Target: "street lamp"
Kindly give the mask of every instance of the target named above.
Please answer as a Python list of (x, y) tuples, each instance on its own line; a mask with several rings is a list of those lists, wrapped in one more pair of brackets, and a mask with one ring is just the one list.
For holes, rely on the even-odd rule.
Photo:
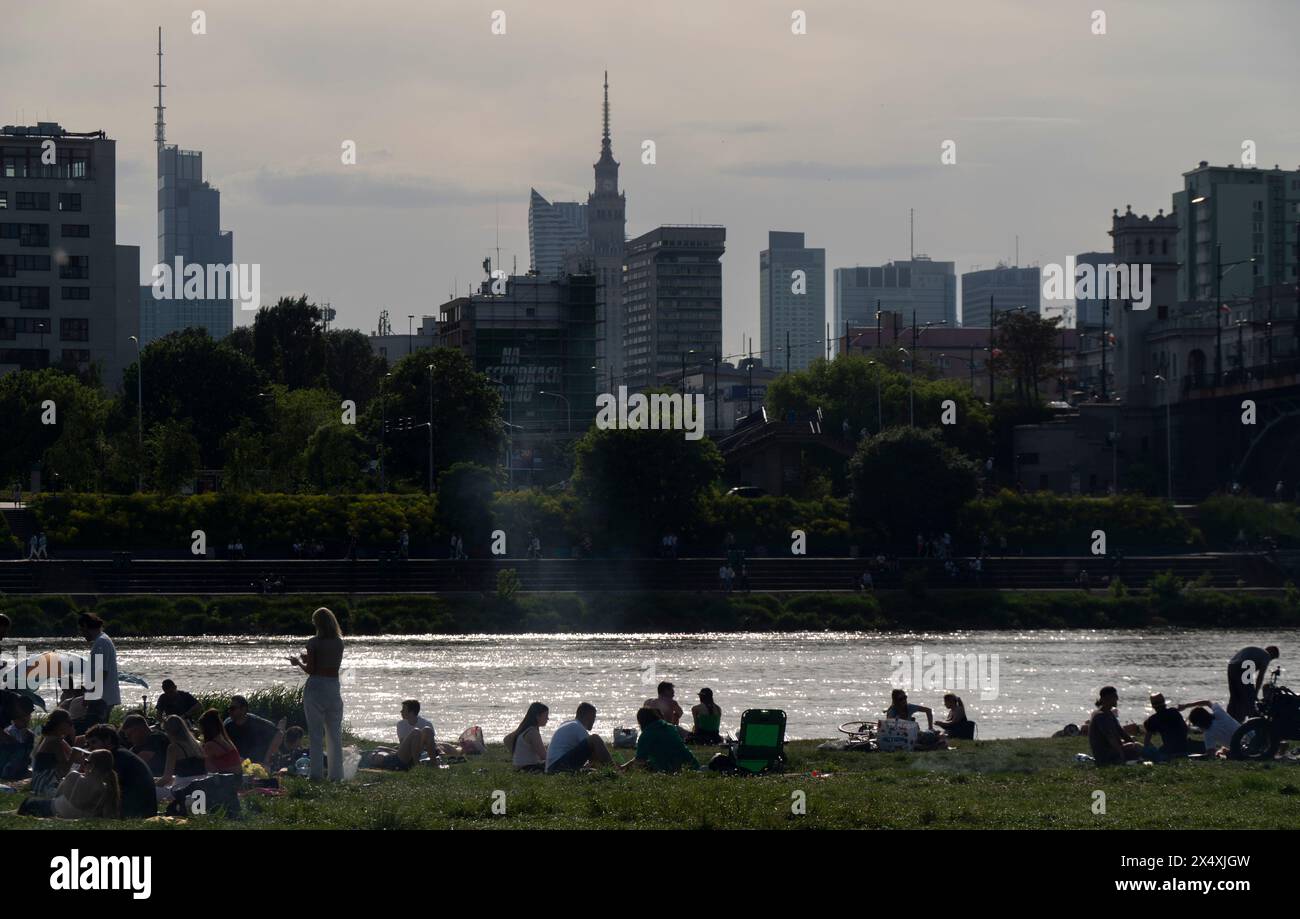
[(413, 324), (414, 314), (408, 314), (408, 357), (413, 351)]
[(138, 336), (132, 335), (128, 339), (135, 344), (137, 355), (137, 395), (138, 425), (138, 442), (140, 453), (138, 460), (138, 478), (137, 491), (143, 491), (143, 436), (142, 413), (142, 375), (143, 371), (140, 350), (140, 342)]
[[(874, 373), (876, 380), (877, 406), (877, 435), (883, 432), (882, 419), (881, 386), (881, 370), (877, 369)], [(876, 360), (869, 360), (867, 365), (872, 366), (880, 367)]]
[(915, 361), (913, 355), (905, 348), (899, 346), (898, 351), (907, 356), (909, 363), (909, 426), (914, 427), (914, 381)]
[(1171, 391), (1168, 379), (1160, 374), (1154, 374), (1153, 379), (1162, 383), (1165, 388), (1166, 430), (1167, 465), (1167, 495), (1172, 505), (1174, 499), (1172, 488), (1172, 442), (1170, 412)]
[(571, 412), (571, 406), (568, 398), (560, 393), (542, 390), (538, 394), (555, 397), (563, 400), (566, 406), (567, 420), (567, 427), (569, 435), (572, 435)]
[(433, 419), (434, 397), (434, 366), (431, 362), (427, 367), (429, 374), (429, 405), (428, 428), (428, 494), (433, 495), (433, 478), (434, 472), (433, 449)]
[(387, 372), (381, 382), (381, 447), (379, 459), (379, 466), (381, 485), (381, 492), (386, 492), (386, 472), (385, 463), (387, 422), (386, 418), (387, 400), (387, 381), (391, 380), (392, 372)]

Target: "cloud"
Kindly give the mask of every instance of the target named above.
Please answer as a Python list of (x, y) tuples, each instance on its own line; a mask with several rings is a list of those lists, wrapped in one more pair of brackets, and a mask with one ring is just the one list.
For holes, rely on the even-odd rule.
[(788, 160), (779, 161), (742, 163), (723, 167), (721, 171), (730, 175), (751, 178), (764, 178), (815, 181), (889, 181), (917, 177), (934, 171), (935, 166), (916, 163), (846, 164), (812, 161)]
[[(371, 174), (350, 166), (340, 166), (337, 172), (281, 173), (262, 169), (246, 180), (256, 198), (267, 205), (280, 206), (377, 208), (392, 209), (432, 208), (492, 203), (519, 193), (501, 189), (485, 190), (416, 176)], [(242, 179), (236, 179), (234, 184), (246, 184)]]

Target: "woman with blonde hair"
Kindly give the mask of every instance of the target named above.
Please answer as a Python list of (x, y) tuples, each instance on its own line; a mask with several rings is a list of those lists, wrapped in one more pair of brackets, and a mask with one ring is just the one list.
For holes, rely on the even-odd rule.
[(289, 662), (307, 674), (303, 697), (309, 737), (310, 776), (314, 781), (324, 778), (324, 760), (328, 743), (328, 776), (331, 781), (343, 781), (342, 725), (343, 709), (339, 676), (344, 647), (340, 626), (334, 614), (328, 608), (320, 607), (312, 614), (315, 635), (307, 641), (303, 655), (288, 657)]
[(187, 780), (178, 784), (188, 784), (188, 780), (198, 776), (206, 775), (207, 771), (203, 747), (190, 730), (185, 720), (176, 715), (170, 715), (163, 721), (163, 731), (169, 741), (163, 773), (154, 783), (160, 787), (173, 787), (178, 779)]
[(120, 791), (112, 753), (107, 750), (97, 750), (89, 754), (85, 773), (74, 770), (69, 772), (61, 782), (53, 804), (54, 816), (67, 819), (97, 818), (118, 819), (120, 815)]

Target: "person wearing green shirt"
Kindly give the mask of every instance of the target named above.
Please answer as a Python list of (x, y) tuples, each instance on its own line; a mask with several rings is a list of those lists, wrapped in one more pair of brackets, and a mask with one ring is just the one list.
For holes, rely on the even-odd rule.
[(688, 766), (693, 769), (700, 769), (700, 764), (685, 744), (677, 728), (663, 719), (656, 710), (644, 707), (637, 712), (637, 720), (642, 732), (637, 744), (635, 758), (622, 768), (644, 768), (656, 772), (674, 773)]

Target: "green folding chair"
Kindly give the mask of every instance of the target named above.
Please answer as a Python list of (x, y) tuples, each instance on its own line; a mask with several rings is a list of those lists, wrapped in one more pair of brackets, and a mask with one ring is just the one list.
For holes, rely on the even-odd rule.
[(734, 757), (738, 768), (742, 773), (757, 774), (782, 768), (785, 762), (784, 739), (787, 717), (783, 710), (751, 709), (743, 712)]

